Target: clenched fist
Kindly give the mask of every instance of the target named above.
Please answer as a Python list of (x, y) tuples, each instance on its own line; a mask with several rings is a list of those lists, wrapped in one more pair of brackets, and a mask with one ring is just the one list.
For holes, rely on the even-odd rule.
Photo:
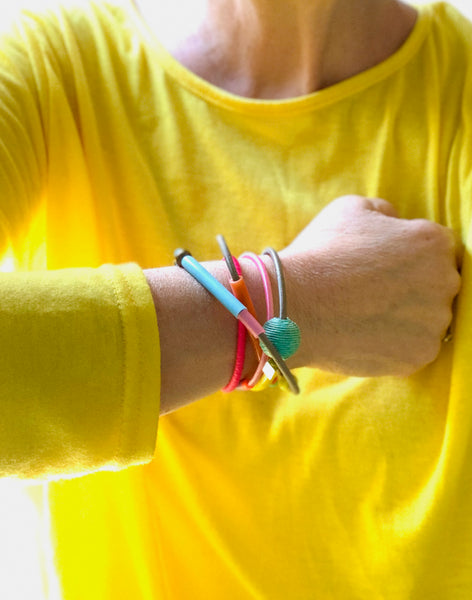
[(293, 366), (307, 365), (355, 376), (409, 375), (434, 360), (438, 355), (442, 339), (452, 319), (452, 303), (460, 288), (460, 279), (457, 268), (455, 243), (453, 233), (443, 226), (422, 219), (408, 220), (397, 218), (393, 208), (387, 201), (346, 195), (332, 202), (280, 253), (285, 266), (291, 314), (301, 327), (303, 338), (299, 353), (293, 359)]

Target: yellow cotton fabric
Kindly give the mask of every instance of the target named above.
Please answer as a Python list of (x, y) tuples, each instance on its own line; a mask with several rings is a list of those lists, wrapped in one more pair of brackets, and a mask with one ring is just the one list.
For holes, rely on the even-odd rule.
[[(104, 3), (74, 1), (24, 16), (18, 28), (1, 41), (1, 224), (18, 272), (2, 279), (0, 333), (3, 344), (16, 337), (2, 361), (2, 410), (9, 427), (2, 429), (1, 462), (4, 473), (35, 477), (50, 473), (99, 471), (87, 476), (49, 484), (49, 504), (56, 565), (65, 600), (169, 599), (300, 600), (319, 598), (374, 600), (470, 599), (472, 592), (472, 404), (470, 400), (472, 331), (469, 221), (472, 189), (471, 73), (472, 26), (445, 2), (421, 7), (415, 28), (401, 49), (381, 64), (329, 88), (295, 100), (261, 101), (239, 98), (211, 86), (180, 66), (159, 44), (130, 3), (118, 0)], [(188, 247), (201, 260), (220, 256), (213, 236), (224, 232), (234, 254), (271, 245), (282, 249), (333, 198), (350, 193), (387, 198), (404, 218), (428, 218), (452, 227), (464, 244), (463, 287), (455, 309), (454, 341), (444, 345), (437, 361), (410, 378), (352, 378), (304, 368), (297, 373), (302, 390), (300, 398), (272, 390), (256, 393), (215, 394), (161, 419), (153, 462), (116, 472), (103, 471), (152, 458), (157, 421), (158, 335), (150, 293), (139, 269), (170, 264), (174, 247)]]
[[(156, 330), (155, 317), (149, 306), (147, 285), (142, 272), (135, 264), (118, 266), (104, 265), (95, 270), (86, 268), (0, 274), (0, 296), (1, 308), (0, 346), (5, 350), (0, 369), (1, 424), (2, 430), (0, 461), (2, 474), (25, 478), (85, 473), (103, 466), (110, 468), (142, 463), (152, 456), (156, 433), (156, 416), (159, 404), (155, 383), (159, 376), (158, 359), (158, 335), (149, 335), (148, 326)], [(151, 360), (142, 360), (147, 352)]]

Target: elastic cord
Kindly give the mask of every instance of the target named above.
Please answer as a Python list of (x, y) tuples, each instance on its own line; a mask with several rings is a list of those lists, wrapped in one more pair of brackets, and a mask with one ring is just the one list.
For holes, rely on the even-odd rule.
[[(244, 304), (252, 315), (256, 317), (254, 306), (242, 274), (241, 268), (237, 259), (231, 255), (227, 243), (222, 235), (217, 235), (217, 241), (223, 254), (230, 276), (229, 283), (234, 296)], [(240, 320), (238, 324), (237, 343), (235, 361), (232, 375), (229, 381), (222, 391), (228, 393), (234, 391), (240, 384), (245, 361), (246, 349), (247, 330)], [(262, 351), (257, 338), (250, 336), (253, 347), (260, 362), (265, 355)]]
[[(246, 252), (239, 257), (242, 258), (246, 258), (252, 261), (256, 266), (262, 279), (264, 290), (266, 306), (266, 320), (271, 319), (274, 315), (272, 290), (269, 276), (264, 263), (259, 256), (251, 252)], [(260, 381), (264, 368), (267, 362), (267, 355), (263, 353), (261, 357), (255, 372), (249, 380), (245, 380), (241, 382), (241, 387), (244, 389), (253, 389), (256, 384)]]
[(246, 258), (252, 261), (256, 266), (261, 276), (263, 284), (265, 297), (266, 307), (266, 320), (268, 320), (274, 316), (273, 301), (272, 290), (269, 276), (266, 268), (264, 263), (260, 257), (254, 253), (250, 252), (246, 252), (239, 257), (241, 258)]
[(268, 247), (264, 249), (262, 254), (270, 256), (274, 264), (275, 268), (278, 288), (279, 302), (279, 319), (286, 319), (287, 317), (286, 297), (285, 280), (284, 278), (282, 264), (279, 256), (273, 247)]
[[(247, 331), (244, 325), (238, 320), (237, 337), (237, 342), (234, 366), (232, 375), (228, 383), (222, 388), (222, 392), (229, 393), (235, 390), (239, 385), (241, 380), (245, 359), (245, 352), (247, 335)], [(241, 269), (239, 263), (235, 262), (232, 264), (237, 275), (241, 275)]]
[(232, 256), (224, 237), (220, 234), (216, 236), (216, 238), (218, 243), (232, 280), (237, 282), (242, 275), (240, 267), (239, 270), (236, 265), (234, 257)]
[[(236, 258), (232, 256), (224, 237), (221, 235), (217, 235), (217, 240), (228, 268), (230, 275), (229, 283), (234, 296), (245, 306), (253, 317), (257, 319), (257, 315), (240, 267), (239, 263)], [(257, 337), (250, 334), (251, 341), (255, 352), (259, 360), (263, 355)]]

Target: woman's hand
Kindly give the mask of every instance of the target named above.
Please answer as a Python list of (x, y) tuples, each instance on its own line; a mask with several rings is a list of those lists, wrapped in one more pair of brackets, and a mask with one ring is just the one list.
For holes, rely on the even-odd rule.
[(291, 314), (301, 327), (302, 344), (292, 366), (307, 365), (358, 376), (408, 375), (433, 361), (439, 353), (442, 339), (452, 319), (452, 303), (461, 286), (457, 268), (454, 236), (449, 229), (429, 221), (420, 219), (408, 220), (397, 218), (394, 208), (386, 201), (355, 196), (346, 196), (337, 199), (325, 208), (280, 254), (285, 265)]

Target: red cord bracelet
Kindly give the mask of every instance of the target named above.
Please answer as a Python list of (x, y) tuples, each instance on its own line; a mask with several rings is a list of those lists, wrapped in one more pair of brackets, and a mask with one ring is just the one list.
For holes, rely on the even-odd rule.
[[(235, 390), (238, 386), (240, 382), (245, 360), (245, 350), (247, 334), (247, 331), (244, 325), (238, 320), (237, 340), (236, 353), (233, 372), (229, 381), (222, 389), (222, 392), (229, 393)], [(234, 261), (234, 265), (240, 278), (241, 276), (241, 269), (238, 262)], [(230, 277), (230, 285), (233, 281)]]

